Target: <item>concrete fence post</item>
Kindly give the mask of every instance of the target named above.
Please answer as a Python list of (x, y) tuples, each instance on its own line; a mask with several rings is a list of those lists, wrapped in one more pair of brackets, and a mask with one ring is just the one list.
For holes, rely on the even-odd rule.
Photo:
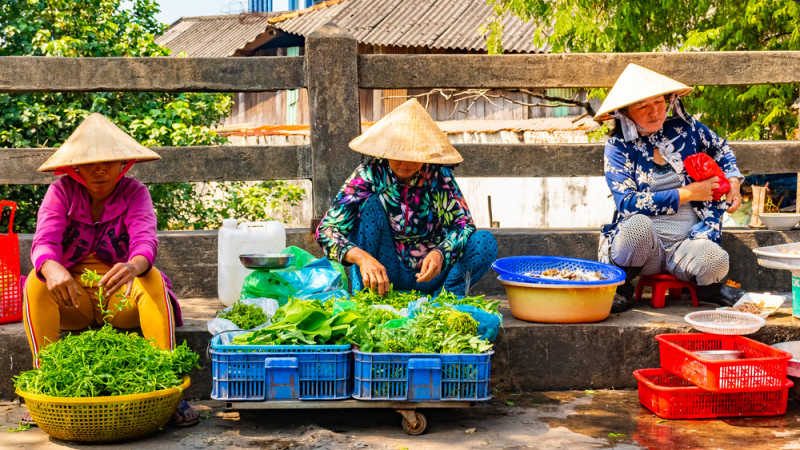
[(357, 54), (357, 41), (353, 36), (332, 23), (327, 23), (307, 37), (305, 53), (306, 78), (310, 107), (310, 126), (312, 173), (312, 194), (313, 218), (311, 226), (315, 227), (329, 207), (331, 201), (347, 178), (361, 161), (360, 154), (349, 149), (348, 142), (360, 134), (360, 121)]

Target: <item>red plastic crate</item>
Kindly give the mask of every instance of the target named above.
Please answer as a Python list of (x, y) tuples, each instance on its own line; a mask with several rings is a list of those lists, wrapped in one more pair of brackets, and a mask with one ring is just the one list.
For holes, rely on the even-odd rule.
[[(689, 381), (700, 388), (711, 391), (730, 393), (782, 388), (786, 380), (787, 363), (792, 358), (790, 354), (745, 337), (732, 335), (698, 334), (663, 334), (655, 337), (660, 343), (660, 363), (662, 368)], [(744, 358), (736, 360), (710, 360), (696, 356), (693, 351), (736, 350), (744, 352)]]
[(20, 276), (20, 265), (18, 235), (13, 232), (13, 221), (17, 203), (1, 199), (0, 204), (0, 212), (7, 207), (11, 208), (8, 233), (6, 234), (0, 233), (0, 324), (22, 321), (22, 297), (19, 284)]
[(794, 385), (790, 380), (784, 379), (783, 387), (776, 389), (767, 389), (759, 391), (732, 393), (724, 393), (707, 391), (693, 385), (689, 381), (661, 369), (642, 369), (633, 372), (638, 382), (639, 400), (641, 404), (658, 416), (667, 419), (690, 419), (749, 416), (765, 416), (782, 415), (786, 411), (789, 389)]

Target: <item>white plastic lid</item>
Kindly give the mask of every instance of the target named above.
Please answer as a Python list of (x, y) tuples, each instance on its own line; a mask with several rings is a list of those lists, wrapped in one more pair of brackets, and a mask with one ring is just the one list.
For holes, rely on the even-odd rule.
[(237, 219), (223, 219), (222, 223), (222, 227), (225, 228), (237, 228), (238, 223)]

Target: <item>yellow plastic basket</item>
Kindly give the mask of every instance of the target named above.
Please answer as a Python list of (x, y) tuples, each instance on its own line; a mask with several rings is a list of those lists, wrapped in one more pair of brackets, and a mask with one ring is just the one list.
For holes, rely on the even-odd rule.
[(32, 417), (40, 428), (54, 438), (67, 441), (94, 442), (105, 442), (138, 439), (151, 434), (166, 424), (175, 413), (182, 398), (182, 393), (190, 384), (189, 376), (184, 376), (181, 386), (148, 393), (118, 396), (73, 398), (29, 394), (18, 389), (15, 393), (23, 398)]

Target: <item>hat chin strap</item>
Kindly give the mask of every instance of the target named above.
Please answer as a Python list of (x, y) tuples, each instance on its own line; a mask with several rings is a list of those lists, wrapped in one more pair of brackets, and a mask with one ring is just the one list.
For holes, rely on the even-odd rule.
[[(86, 187), (86, 183), (82, 176), (71, 166), (67, 166), (56, 169), (54, 172), (54, 175), (67, 175), (69, 176), (82, 185)], [(118, 177), (115, 181), (115, 183), (119, 182), (126, 174), (132, 167), (136, 160), (128, 160), (124, 161), (125, 165), (121, 171), (120, 175)]]
[(619, 120), (622, 128), (623, 137), (625, 141), (631, 141), (637, 139), (640, 131), (644, 131), (644, 129), (637, 124), (626, 115), (618, 110), (616, 110), (611, 113), (611, 116)]

